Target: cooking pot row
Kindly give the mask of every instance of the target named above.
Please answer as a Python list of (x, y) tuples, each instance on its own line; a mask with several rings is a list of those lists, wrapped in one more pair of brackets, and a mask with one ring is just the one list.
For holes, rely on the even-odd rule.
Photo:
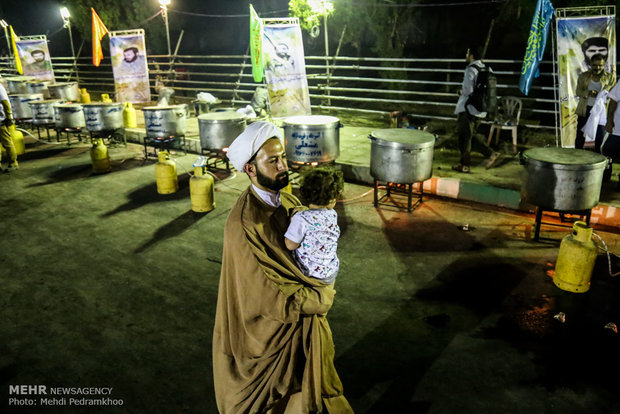
[(5, 78), (9, 95), (10, 94), (43, 94), (44, 98), (49, 99), (59, 99), (67, 101), (78, 101), (80, 97), (79, 93), (78, 82), (70, 82), (54, 83), (50, 81), (39, 81), (32, 77), (15, 77), (13, 78)]

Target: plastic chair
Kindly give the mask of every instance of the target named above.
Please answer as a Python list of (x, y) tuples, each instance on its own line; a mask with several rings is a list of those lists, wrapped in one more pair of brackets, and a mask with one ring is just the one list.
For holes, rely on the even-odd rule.
[(499, 98), (497, 114), (493, 123), (490, 129), (487, 145), (490, 145), (493, 137), (494, 132), (496, 132), (496, 142), (499, 141), (499, 137), (502, 130), (511, 130), (514, 152), (517, 153), (517, 129), (520, 117), (522, 106), (520, 98), (509, 96)]

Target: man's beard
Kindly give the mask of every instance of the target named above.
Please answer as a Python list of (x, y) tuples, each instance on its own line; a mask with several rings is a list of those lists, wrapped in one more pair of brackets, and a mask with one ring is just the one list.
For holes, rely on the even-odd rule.
[(135, 61), (136, 61), (136, 60), (138, 56), (136, 55), (134, 55), (130, 60), (126, 58), (125, 59), (126, 62), (131, 63)]
[(272, 179), (261, 173), (261, 172), (257, 165), (256, 170), (257, 182), (262, 186), (273, 191), (278, 191), (283, 188), (287, 186), (289, 182), (288, 172), (286, 171), (280, 173), (276, 175), (275, 179)]

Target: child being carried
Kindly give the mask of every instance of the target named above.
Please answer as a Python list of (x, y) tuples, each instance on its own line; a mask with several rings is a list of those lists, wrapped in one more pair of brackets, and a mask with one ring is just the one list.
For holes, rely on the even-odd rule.
[(337, 276), (339, 268), (339, 260), (337, 256), (337, 243), (341, 232), (337, 223), (337, 214), (334, 208), (338, 196), (342, 193), (344, 185), (342, 172), (338, 170), (325, 168), (314, 168), (302, 177), (300, 192), (301, 201), (310, 208), (292, 215), (290, 224), (285, 234), (285, 243), (287, 248), (292, 251), (299, 267), (306, 276), (317, 278), (328, 284), (332, 284)]

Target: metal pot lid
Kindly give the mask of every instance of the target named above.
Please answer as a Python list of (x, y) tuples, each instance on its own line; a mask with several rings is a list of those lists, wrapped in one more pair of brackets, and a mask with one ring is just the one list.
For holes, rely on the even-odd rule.
[(236, 112), (224, 111), (219, 112), (215, 112), (204, 114), (202, 114), (197, 117), (199, 121), (204, 121), (210, 123), (215, 123), (225, 121), (239, 121), (244, 119), (245, 115)]
[(170, 105), (154, 106), (150, 106), (142, 108), (143, 111), (148, 110), (167, 110), (182, 109), (186, 109), (186, 105), (184, 104), (179, 104), (175, 105)]
[(334, 123), (338, 123), (340, 121), (337, 117), (321, 115), (303, 115), (299, 116), (293, 116), (285, 119), (284, 123), (292, 125), (301, 125), (305, 126), (316, 125), (322, 125)]
[(44, 96), (40, 93), (29, 93), (27, 94), (11, 94), (9, 95), (9, 99), (12, 98), (18, 99), (22, 98), (41, 97), (41, 98)]
[(37, 79), (33, 76), (17, 76), (15, 77), (7, 77), (2, 79), (4, 79), (8, 82), (23, 82), (34, 81)]
[(62, 83), (57, 83), (49, 84), (48, 87), (61, 87), (68, 86), (77, 85), (77, 82), (60, 82)]
[(607, 159), (604, 155), (591, 151), (580, 149), (552, 147), (535, 148), (524, 151), (523, 156), (526, 162), (536, 162), (546, 164), (550, 164), (551, 168), (564, 169), (590, 169), (603, 166), (607, 163)]
[(372, 131), (369, 137), (371, 140), (375, 140), (378, 145), (404, 149), (414, 149), (432, 147), (435, 142), (435, 136), (427, 131), (401, 128), (391, 128)]
[(83, 105), (84, 104), (72, 103), (58, 103), (54, 105), (55, 107), (64, 108), (78, 108), (82, 109)]
[(49, 99), (45, 100), (41, 100), (33, 101), (28, 104), (32, 105), (47, 105), (55, 103), (62, 103), (63, 101), (59, 99)]
[(122, 106), (122, 103), (114, 102), (92, 102), (88, 103), (81, 104), (85, 107), (118, 107)]

